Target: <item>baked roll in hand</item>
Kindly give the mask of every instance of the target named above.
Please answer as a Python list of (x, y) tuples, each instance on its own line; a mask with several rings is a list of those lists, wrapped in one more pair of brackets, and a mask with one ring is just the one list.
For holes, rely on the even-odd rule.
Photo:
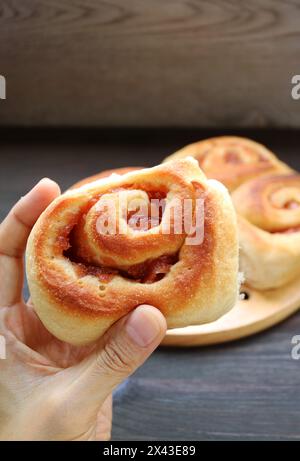
[(257, 289), (262, 290), (280, 287), (294, 280), (300, 276), (300, 174), (288, 174), (290, 175), (268, 176), (256, 179), (242, 185), (231, 195), (239, 217), (240, 249), (240, 268), (243, 272), (248, 285)]
[[(236, 215), (230, 197), (222, 184), (213, 180), (207, 180), (194, 159), (190, 158), (172, 162), (152, 168), (131, 172), (122, 176), (114, 175), (67, 192), (55, 200), (39, 218), (30, 235), (26, 256), (27, 275), (34, 308), (47, 329), (60, 339), (78, 345), (86, 344), (100, 337), (113, 323), (139, 305), (145, 303), (156, 306), (165, 315), (169, 328), (179, 327), (213, 321), (233, 307), (238, 295), (238, 245)], [(113, 214), (118, 217), (116, 228), (112, 230), (108, 224)]]
[(203, 170), (207, 177), (216, 179), (221, 182), (231, 191), (246, 181), (259, 176), (268, 174), (287, 173), (293, 170), (282, 162), (278, 160), (274, 154), (264, 146), (247, 138), (232, 136), (221, 136), (212, 138), (191, 144), (183, 148), (165, 159), (165, 161), (192, 156), (198, 160), (200, 168)]

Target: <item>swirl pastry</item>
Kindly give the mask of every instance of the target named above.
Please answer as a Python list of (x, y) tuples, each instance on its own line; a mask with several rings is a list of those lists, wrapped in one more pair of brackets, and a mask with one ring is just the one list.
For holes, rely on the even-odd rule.
[[(152, 304), (162, 311), (170, 328), (213, 321), (234, 306), (238, 292), (238, 246), (236, 217), (231, 200), (224, 186), (216, 181), (206, 179), (194, 159), (188, 158), (151, 168), (131, 172), (121, 176), (115, 175), (67, 192), (55, 200), (39, 218), (30, 236), (26, 256), (28, 281), (35, 310), (47, 329), (57, 337), (72, 344), (86, 344), (100, 337), (110, 325), (139, 305), (145, 303)], [(107, 223), (113, 212), (107, 204), (115, 204), (116, 214), (118, 218), (116, 232), (104, 233), (99, 227), (99, 223)], [(184, 206), (190, 203), (191, 218), (187, 226), (176, 227), (186, 214), (180, 215), (178, 205)], [(147, 209), (139, 209), (138, 218), (131, 213), (137, 208), (132, 202), (141, 199), (147, 204)], [(201, 240), (193, 240), (201, 226), (203, 231)], [(203, 213), (197, 214), (199, 203)], [(162, 199), (164, 207), (157, 206)]]
[(232, 197), (236, 209), (239, 216), (240, 250), (240, 267), (244, 274), (248, 285), (260, 290), (280, 287), (300, 276), (300, 174), (290, 174), (289, 175), (269, 176), (263, 177), (247, 182), (233, 192)]
[(192, 156), (198, 160), (200, 168), (203, 170), (207, 177), (216, 179), (221, 182), (231, 191), (246, 181), (255, 177), (268, 174), (274, 174), (288, 172), (292, 169), (277, 159), (275, 155), (265, 147), (258, 143), (246, 138), (231, 136), (221, 136), (212, 138), (191, 144), (183, 148), (165, 159), (165, 161), (188, 156)]

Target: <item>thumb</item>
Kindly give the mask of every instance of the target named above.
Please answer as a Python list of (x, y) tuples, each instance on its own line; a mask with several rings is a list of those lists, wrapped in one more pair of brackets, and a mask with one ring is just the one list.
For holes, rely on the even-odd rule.
[(139, 367), (150, 355), (160, 343), (164, 336), (166, 331), (166, 321), (160, 311), (154, 307), (147, 305), (142, 305), (135, 309), (133, 312), (113, 326), (104, 337), (103, 347), (99, 350), (95, 364), (108, 387), (108, 392), (111, 392), (114, 387), (119, 384)]
[(86, 404), (99, 405), (113, 390), (118, 385), (136, 370), (151, 354), (160, 343), (164, 336), (166, 331), (166, 320), (159, 310), (152, 306), (147, 305), (143, 305), (138, 307), (131, 313), (114, 324), (104, 336), (98, 349), (93, 354), (71, 370), (77, 375), (75, 380), (72, 381), (76, 383), (76, 389), (72, 386), (76, 396), (76, 400)]

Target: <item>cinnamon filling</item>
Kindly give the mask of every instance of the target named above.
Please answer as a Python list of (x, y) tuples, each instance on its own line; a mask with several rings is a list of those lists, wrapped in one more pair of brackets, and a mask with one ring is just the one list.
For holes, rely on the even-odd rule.
[[(153, 283), (162, 279), (169, 272), (171, 268), (179, 259), (178, 253), (170, 255), (163, 255), (155, 259), (148, 260), (142, 263), (134, 265), (129, 268), (123, 269), (117, 269), (102, 265), (96, 266), (86, 262), (83, 257), (78, 256), (76, 249), (75, 236), (77, 222), (72, 225), (65, 227), (64, 235), (60, 235), (57, 240), (57, 250), (62, 252), (64, 256), (71, 261), (79, 277), (90, 275), (97, 277), (100, 282), (107, 283), (111, 281), (114, 276), (119, 275), (130, 280), (145, 284)], [(136, 229), (141, 230), (148, 230), (160, 224), (164, 210), (164, 205), (167, 191), (153, 191), (144, 187), (142, 188), (148, 195), (150, 205), (149, 205), (147, 214), (139, 213), (138, 210), (132, 211), (127, 211), (127, 223)], [(89, 201), (82, 211), (83, 216), (88, 213), (92, 206), (96, 204), (100, 197), (98, 196)], [(118, 190), (112, 190), (108, 193), (123, 191), (121, 190), (135, 189), (134, 185), (130, 185)], [(153, 206), (158, 209), (152, 209)], [(154, 205), (152, 200), (155, 200)]]
[(123, 277), (131, 279), (141, 283), (153, 283), (163, 279), (165, 275), (169, 272), (173, 264), (178, 263), (178, 254), (173, 255), (163, 255), (158, 258), (141, 263), (133, 266), (125, 271), (120, 271), (120, 273)]
[(288, 202), (284, 205), (285, 210), (286, 209), (291, 210), (299, 208), (300, 206), (299, 202), (292, 200)]
[(286, 229), (270, 231), (270, 233), (275, 234), (292, 234), (300, 231), (300, 226), (296, 226), (294, 227), (293, 227)]
[(237, 153), (233, 151), (227, 151), (225, 155), (225, 161), (232, 164), (239, 164), (243, 163), (241, 158), (238, 153)]
[(139, 264), (134, 265), (126, 269), (117, 269), (104, 266), (96, 266), (88, 264), (78, 258), (74, 252), (72, 246), (68, 250), (64, 251), (63, 255), (72, 262), (79, 277), (82, 277), (90, 275), (97, 277), (101, 283), (108, 283), (112, 280), (114, 276), (119, 275), (135, 282), (149, 284), (162, 280), (166, 274), (170, 271), (171, 267), (178, 262), (179, 258), (178, 253), (173, 255), (163, 255), (155, 259), (149, 260)]
[[(83, 277), (90, 275), (94, 276), (98, 278), (100, 282), (107, 283), (111, 281), (114, 276), (118, 274), (118, 271), (112, 268), (92, 266), (93, 265), (88, 265), (82, 262), (74, 261), (70, 258), (69, 258), (74, 265), (78, 275), (80, 278)], [(68, 257), (67, 255), (64, 256)]]
[(141, 231), (146, 231), (160, 225), (165, 208), (166, 200), (166, 194), (160, 191), (152, 192), (147, 191), (149, 202), (146, 210), (127, 210), (127, 225), (136, 230)]

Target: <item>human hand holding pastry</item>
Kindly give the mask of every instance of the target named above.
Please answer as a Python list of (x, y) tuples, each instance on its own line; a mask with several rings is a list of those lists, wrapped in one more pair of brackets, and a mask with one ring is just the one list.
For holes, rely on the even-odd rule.
[(23, 257), (27, 239), (33, 225), (43, 211), (60, 193), (57, 184), (45, 178), (17, 203), (0, 226), (0, 335), (4, 337), (6, 342), (6, 360), (0, 360), (0, 440), (107, 440), (110, 436), (112, 416), (112, 390), (142, 364), (160, 342), (165, 334), (166, 325), (163, 315), (152, 306), (140, 306), (116, 323), (100, 340), (85, 347), (75, 347), (56, 338), (43, 326), (30, 303), (26, 304), (22, 299), (23, 277)]
[[(260, 290), (279, 287), (291, 281), (300, 274), (299, 176), (263, 146), (243, 138), (221, 137), (194, 144), (176, 153), (162, 165), (150, 169), (128, 168), (104, 172), (82, 181), (61, 196), (58, 186), (50, 180), (43, 180), (13, 208), (0, 227), (0, 333), (6, 340), (7, 360), (0, 360), (0, 440), (105, 440), (110, 437), (112, 414), (111, 392), (144, 361), (160, 343), (168, 327), (174, 328), (214, 321), (234, 306), (238, 295), (238, 242), (236, 212), (238, 216), (241, 249), (240, 264), (248, 285)], [(107, 199), (116, 205), (118, 224), (115, 233), (100, 233), (98, 227), (99, 219), (103, 223), (112, 215), (110, 210), (102, 220)], [(23, 274), (23, 256), (28, 237), (26, 265), (32, 300), (26, 304), (22, 298)], [(178, 215), (177, 205), (189, 200), (191, 213), (188, 228), (184, 224), (185, 213)], [(220, 179), (231, 191), (235, 209), (226, 190), (217, 180), (208, 180), (199, 168), (198, 163), (209, 177)], [(137, 213), (135, 203), (142, 199), (147, 207)], [(164, 206), (154, 205), (155, 219), (151, 216), (153, 199), (164, 202)], [(202, 238), (191, 245), (198, 228), (202, 229)], [(202, 214), (197, 214), (199, 201), (202, 205)], [(183, 227), (177, 228), (178, 218)], [(185, 156), (192, 155), (197, 161)]]
[[(7, 440), (104, 440), (110, 437), (112, 413), (111, 396), (112, 390), (141, 365), (162, 340), (166, 330), (165, 314), (170, 327), (215, 319), (234, 305), (238, 292), (238, 260), (237, 229), (232, 204), (223, 186), (214, 181), (208, 182), (194, 161), (188, 160), (147, 170), (116, 176), (77, 188), (61, 196), (57, 185), (49, 180), (43, 180), (13, 208), (0, 227), (0, 334), (6, 339), (7, 359), (1, 361), (0, 439)], [(148, 201), (153, 197), (166, 196), (166, 207), (159, 213), (153, 229), (131, 229), (132, 213), (127, 211), (120, 221), (129, 231), (123, 235), (98, 235), (99, 240), (91, 238), (98, 210), (95, 205), (108, 195), (115, 201), (119, 199), (116, 193), (119, 189), (132, 198), (142, 196)], [(192, 219), (190, 226), (195, 224), (196, 200), (199, 196), (205, 205), (203, 219), (203, 239), (195, 245), (188, 246), (186, 229), (176, 234), (171, 209), (175, 199), (191, 201)], [(22, 298), (23, 272), (23, 254), (30, 233), (30, 239), (27, 250), (27, 268), (32, 299), (27, 305)], [(165, 235), (161, 230), (167, 216), (171, 217), (171, 231)], [(138, 219), (143, 224), (148, 222), (147, 212)], [(159, 309), (148, 304), (154, 303)]]

